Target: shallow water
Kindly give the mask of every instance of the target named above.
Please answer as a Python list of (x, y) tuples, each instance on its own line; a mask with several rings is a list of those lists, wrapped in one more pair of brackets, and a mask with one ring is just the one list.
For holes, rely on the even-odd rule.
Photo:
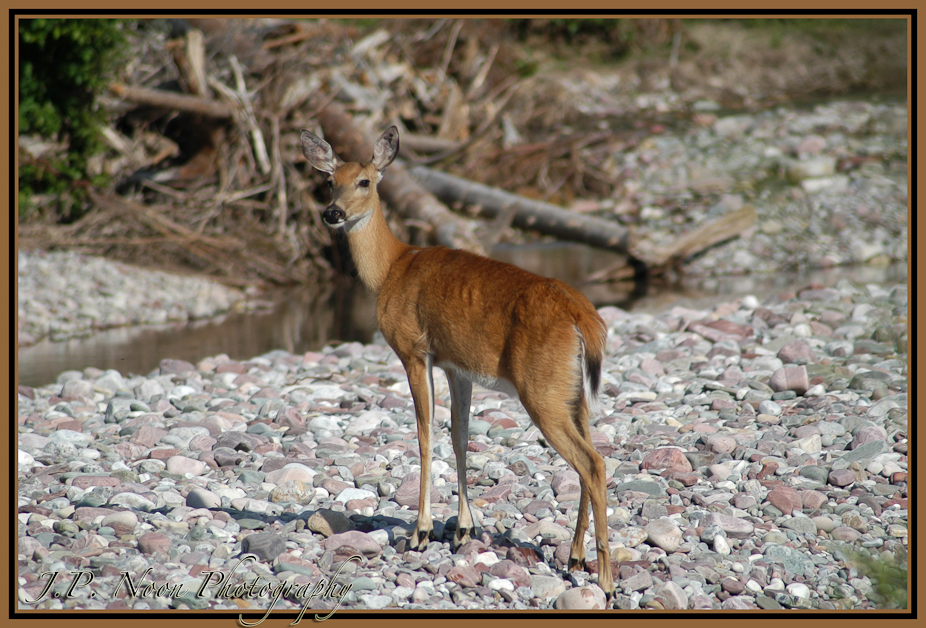
[[(279, 290), (264, 296), (275, 305), (269, 310), (234, 314), (192, 323), (114, 329), (63, 342), (44, 341), (18, 352), (18, 383), (34, 387), (54, 382), (62, 371), (88, 368), (115, 369), (124, 374), (148, 374), (166, 357), (194, 361), (222, 353), (241, 361), (279, 348), (295, 353), (317, 350), (329, 343), (341, 341), (371, 342), (375, 329), (374, 301), (360, 285), (346, 280), (330, 287), (304, 286)], [(906, 266), (845, 268), (791, 274), (757, 275), (704, 280), (686, 279), (671, 287), (652, 285), (632, 293), (619, 286), (583, 284), (586, 276), (621, 259), (615, 254), (577, 244), (553, 243), (527, 246), (497, 247), (492, 256), (542, 275), (556, 277), (578, 287), (596, 306), (613, 305), (632, 311), (657, 312), (678, 304), (701, 309), (751, 293), (763, 301), (768, 297), (813, 283), (831, 286), (844, 277), (860, 284), (906, 281)]]

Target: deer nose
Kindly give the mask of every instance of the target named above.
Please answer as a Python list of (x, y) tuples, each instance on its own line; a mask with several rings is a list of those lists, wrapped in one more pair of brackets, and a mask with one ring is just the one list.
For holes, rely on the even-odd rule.
[(345, 221), (346, 215), (344, 211), (336, 206), (332, 205), (325, 209), (322, 217), (325, 222), (330, 225), (336, 225)]

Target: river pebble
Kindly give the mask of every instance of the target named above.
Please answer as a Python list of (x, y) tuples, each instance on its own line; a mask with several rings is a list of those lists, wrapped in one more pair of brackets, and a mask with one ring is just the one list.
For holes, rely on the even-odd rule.
[[(469, 436), (466, 487), (477, 529), (471, 540), (453, 550), (459, 492), (450, 436), (447, 379), (435, 369), (437, 420), (434, 428), (431, 503), (435, 534), (426, 548), (410, 549), (417, 514), (420, 456), (413, 408), (401, 362), (384, 345), (348, 343), (301, 356), (277, 350), (242, 362), (215, 355), (192, 364), (169, 360), (147, 375), (88, 369), (62, 373), (55, 383), (18, 389), (19, 471), (18, 518), (19, 604), (22, 609), (239, 608), (237, 598), (212, 582), (204, 599), (189, 593), (212, 574), (232, 574), (229, 581), (301, 586), (331, 579), (357, 585), (339, 599), (320, 597), (313, 608), (496, 609), (601, 608), (593, 525), (585, 535), (587, 570), (567, 571), (580, 497), (577, 476), (550, 447), (516, 400), (475, 386), (472, 407), (474, 419), (488, 424)], [(811, 286), (763, 299), (753, 296), (700, 311), (678, 306), (655, 316), (603, 308), (610, 340), (602, 377), (601, 411), (591, 420), (592, 443), (605, 459), (608, 476), (608, 530), (618, 609), (885, 609), (891, 602), (860, 555), (866, 553), (906, 574), (908, 434), (906, 286), (840, 283), (833, 288)], [(119, 583), (124, 571), (140, 578), (150, 567), (146, 580), (175, 590), (132, 598)], [(780, 369), (801, 369), (820, 395), (770, 383)], [(94, 583), (65, 597), (72, 569), (93, 571)], [(309, 594), (294, 587), (275, 608), (297, 610)], [(37, 601), (49, 571), (61, 573), (50, 594)], [(810, 335), (795, 335), (795, 322), (809, 326)], [(254, 607), (267, 608), (267, 596), (248, 600)], [(256, 559), (235, 567), (250, 552)]]

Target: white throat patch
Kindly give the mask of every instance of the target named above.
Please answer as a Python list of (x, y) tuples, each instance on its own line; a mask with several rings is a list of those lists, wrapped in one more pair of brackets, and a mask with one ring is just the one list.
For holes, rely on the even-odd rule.
[(349, 219), (342, 223), (342, 228), (347, 232), (357, 232), (363, 229), (368, 223), (373, 213), (373, 209), (358, 217)]

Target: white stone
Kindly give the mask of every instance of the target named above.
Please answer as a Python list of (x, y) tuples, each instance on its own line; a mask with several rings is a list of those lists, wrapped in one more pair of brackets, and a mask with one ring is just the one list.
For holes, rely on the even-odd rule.
[(509, 580), (504, 578), (498, 578), (488, 583), (488, 589), (499, 591), (498, 590), (503, 590), (514, 591), (515, 588), (513, 583)]
[(794, 582), (786, 586), (786, 590), (791, 594), (799, 598), (806, 599), (810, 598), (810, 589), (803, 583)]
[(810, 387), (804, 394), (805, 397), (821, 397), (827, 392), (823, 384), (817, 384)]
[(724, 555), (728, 555), (732, 552), (728, 542), (725, 537), (719, 535), (714, 538), (713, 545), (715, 551), (719, 554)]
[(346, 488), (339, 493), (335, 499), (335, 501), (345, 503), (350, 500), (377, 499), (377, 494), (367, 489), (351, 488)]
[(489, 567), (496, 564), (501, 560), (496, 553), (491, 551), (487, 551), (479, 554), (474, 558), (474, 563), (482, 563)]

